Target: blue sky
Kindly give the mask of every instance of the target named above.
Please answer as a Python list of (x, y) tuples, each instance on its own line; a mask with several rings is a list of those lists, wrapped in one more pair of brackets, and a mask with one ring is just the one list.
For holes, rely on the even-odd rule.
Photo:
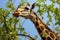
[[(24, 18), (20, 17), (22, 21), (22, 24), (24, 22), (23, 26), (25, 28), (25, 31), (31, 36), (34, 37), (35, 35), (38, 35), (38, 40), (42, 39), (39, 36), (38, 32), (36, 31), (36, 29), (34, 25), (29, 19), (24, 19)], [(5, 9), (6, 8), (5, 4), (6, 4), (7, 0), (0, 0), (0, 8), (4, 8)], [(13, 0), (15, 7), (17, 8), (20, 2), (20, 0), (15, 0), (15, 2)], [(44, 14), (45, 17), (44, 17), (44, 20), (43, 21), (45, 23), (47, 22), (48, 18), (47, 18), (47, 13)], [(29, 3), (32, 4), (37, 1), (36, 0), (28, 0)], [(48, 1), (45, 3), (48, 5), (52, 2)], [(52, 28), (53, 25), (50, 23), (51, 25), (49, 26), (51, 29), (54, 29)], [(36, 8), (34, 9), (35, 13), (37, 9)], [(24, 40), (23, 38), (22, 40)], [(57, 5), (57, 4), (56, 5)], [(55, 6), (56, 7), (56, 6)], [(24, 38), (24, 37), (23, 37)]]
[[(35, 28), (34, 24), (28, 19), (27, 20), (21, 17), (20, 17), (22, 21), (22, 24), (24, 21), (23, 27), (24, 27), (26, 32), (31, 36), (34, 37), (36, 35), (38, 35), (39, 36)], [(6, 9), (6, 4), (7, 0), (0, 0), (0, 8), (2, 8)], [(20, 2), (19, 0), (15, 0), (15, 2), (13, 1), (16, 8), (17, 8)], [(32, 4), (36, 1), (34, 0), (30, 1), (32, 0), (28, 0), (29, 3)], [(24, 40), (24, 38), (23, 36), (21, 40)], [(39, 40), (40, 38), (40, 37), (37, 39)]]

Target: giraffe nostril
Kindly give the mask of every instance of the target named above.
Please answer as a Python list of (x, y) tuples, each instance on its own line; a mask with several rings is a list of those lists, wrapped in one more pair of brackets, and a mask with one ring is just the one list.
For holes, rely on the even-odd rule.
[(20, 15), (21, 14), (17, 11), (14, 11), (12, 15), (16, 17), (19, 17)]

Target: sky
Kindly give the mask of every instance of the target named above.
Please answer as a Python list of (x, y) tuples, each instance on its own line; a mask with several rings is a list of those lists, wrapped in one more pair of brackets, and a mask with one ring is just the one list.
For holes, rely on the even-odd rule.
[[(26, 32), (27, 32), (30, 36), (34, 37), (35, 35), (38, 35), (38, 40), (42, 39), (40, 37), (33, 23), (29, 19), (25, 19), (23, 17), (20, 17), (21, 18), (22, 24), (24, 22), (23, 27), (24, 27)], [(5, 9), (6, 7), (5, 5), (6, 5), (7, 0), (0, 0), (0, 8), (4, 8)], [(13, 1), (16, 8), (17, 8), (20, 2), (20, 0), (15, 0), (15, 2)], [(45, 17), (44, 18), (43, 21), (44, 23), (46, 23), (48, 19), (47, 17), (47, 13), (44, 14)], [(28, 0), (29, 3), (32, 4), (37, 1), (36, 0)], [(48, 5), (52, 2), (48, 1), (45, 3)], [(51, 25), (49, 26), (53, 31), (52, 24), (50, 23)], [(37, 8), (34, 8), (34, 10), (36, 12)], [(23, 38), (22, 40), (24, 40)], [(57, 5), (57, 4), (56, 5)], [(56, 6), (55, 6), (56, 7)], [(24, 38), (24, 37), (23, 37)]]
[[(34, 37), (35, 35), (38, 35), (39, 36), (33, 23), (29, 19), (26, 20), (26, 19), (24, 19), (24, 18), (20, 17), (21, 18), (22, 24), (24, 22), (23, 26), (25, 28), (25, 30), (30, 36)], [(7, 2), (7, 0), (0, 0), (0, 8), (3, 8), (6, 9), (6, 2)], [(13, 1), (16, 8), (17, 8), (20, 2), (19, 0), (15, 0), (15, 2)], [(32, 1), (31, 0), (28, 0), (29, 3), (32, 4), (37, 1), (36, 0), (32, 0)], [(23, 36), (21, 40), (24, 40), (24, 37)], [(38, 40), (42, 39), (39, 37)], [(25, 21), (25, 22), (24, 21)]]

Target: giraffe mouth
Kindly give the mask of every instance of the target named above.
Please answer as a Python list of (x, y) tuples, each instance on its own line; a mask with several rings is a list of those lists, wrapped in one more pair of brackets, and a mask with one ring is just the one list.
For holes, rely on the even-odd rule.
[(20, 16), (20, 12), (19, 14), (18, 10), (16, 10), (13, 12), (13, 16), (18, 17)]

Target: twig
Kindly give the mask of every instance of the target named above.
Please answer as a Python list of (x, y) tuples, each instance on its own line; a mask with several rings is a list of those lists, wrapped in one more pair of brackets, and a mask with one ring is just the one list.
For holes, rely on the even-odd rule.
[(16, 30), (16, 26), (17, 18), (15, 18), (14, 29), (15, 32)]
[(19, 36), (25, 36), (31, 38), (32, 40), (36, 40), (35, 39), (28, 35), (22, 34), (16, 34)]

